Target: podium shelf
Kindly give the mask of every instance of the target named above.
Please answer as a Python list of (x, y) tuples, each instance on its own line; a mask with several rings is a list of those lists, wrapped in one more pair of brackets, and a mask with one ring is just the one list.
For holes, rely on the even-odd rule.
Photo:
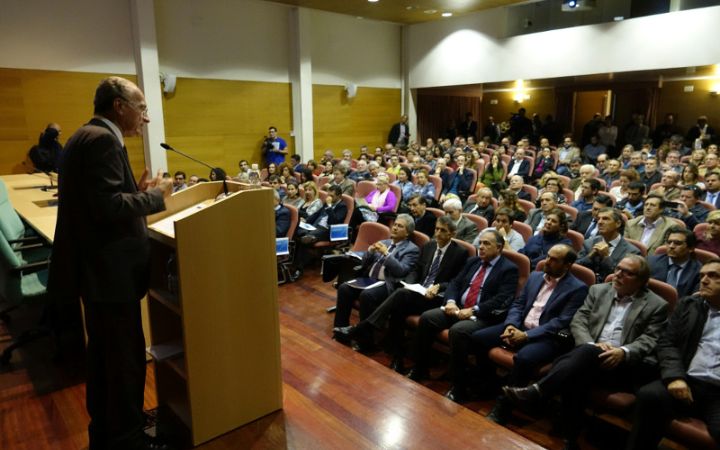
[(149, 298), (151, 298), (163, 305), (178, 315), (182, 315), (181, 307), (177, 296), (166, 290), (157, 288), (150, 288), (149, 291)]

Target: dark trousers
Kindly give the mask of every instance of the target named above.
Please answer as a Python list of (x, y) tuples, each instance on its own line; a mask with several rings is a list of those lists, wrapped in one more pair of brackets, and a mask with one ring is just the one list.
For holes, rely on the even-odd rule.
[(429, 299), (422, 295), (404, 288), (393, 291), (391, 295), (366, 318), (364, 322), (368, 323), (375, 329), (382, 329), (387, 323), (388, 327), (387, 341), (390, 345), (392, 355), (396, 357), (402, 357), (404, 353), (404, 339), (405, 321), (408, 316), (421, 314), (430, 309), (439, 307), (443, 301), (441, 297), (437, 297)]
[(143, 408), (146, 362), (145, 355), (145, 343), (142, 328), (140, 301), (124, 303), (104, 303), (84, 301), (88, 364), (86, 392), (87, 409), (91, 420), (89, 426), (90, 449), (128, 449), (143, 448), (144, 440), (143, 428), (145, 423)]
[(294, 263), (296, 267), (302, 270), (312, 261), (312, 250), (307, 246), (301, 243), (300, 238), (307, 235), (313, 236), (319, 241), (327, 241), (329, 238), (329, 230), (326, 228), (318, 227), (314, 230), (308, 231), (298, 227), (295, 236), (295, 248)]
[(603, 351), (597, 346), (590, 344), (583, 344), (558, 358), (550, 371), (538, 384), (542, 393), (545, 397), (561, 394), (562, 398), (562, 421), (564, 428), (564, 433), (567, 438), (574, 439), (578, 437), (582, 427), (583, 411), (589, 391), (594, 384), (598, 384), (622, 391), (631, 392), (654, 377), (657, 371), (651, 367), (640, 363), (631, 365), (624, 362), (612, 369), (606, 370), (599, 367), (602, 360), (598, 357)]
[(360, 319), (362, 320), (368, 317), (388, 296), (388, 290), (386, 284), (376, 287), (368, 289), (359, 289), (351, 287), (347, 283), (343, 283), (338, 289), (337, 298), (337, 307), (334, 322), (334, 327), (344, 327), (349, 325), (350, 316), (352, 312), (353, 302), (358, 298), (360, 302)]
[[(536, 370), (543, 365), (552, 361), (560, 352), (560, 348), (553, 337), (547, 337), (529, 341), (518, 349), (513, 358), (513, 366), (508, 377), (507, 384), (511, 386), (524, 386), (528, 384)], [(481, 369), (485, 369), (485, 373), (491, 376), (492, 364), (489, 360), (487, 355), (492, 348), (505, 345), (500, 336), (506, 328), (506, 324), (497, 324), (475, 332), (471, 335), (472, 345), (477, 355), (477, 362)]]
[(433, 343), (437, 334), (445, 329), (449, 329), (449, 336), (451, 351), (450, 367), (451, 371), (464, 371), (467, 357), (471, 334), (487, 325), (481, 320), (475, 321), (467, 319), (459, 321), (456, 317), (446, 315), (444, 311), (439, 308), (435, 308), (424, 312), (421, 317), (414, 345), (414, 352), (416, 360), (416, 368), (423, 370), (427, 368), (429, 364), (428, 357)]
[(656, 449), (672, 419), (679, 416), (694, 416), (702, 419), (706, 424), (709, 432), (717, 444), (720, 444), (720, 387), (688, 377), (686, 381), (692, 392), (693, 403), (689, 405), (672, 397), (661, 380), (654, 381), (644, 386), (638, 391), (634, 415), (633, 427), (626, 448), (635, 450)]

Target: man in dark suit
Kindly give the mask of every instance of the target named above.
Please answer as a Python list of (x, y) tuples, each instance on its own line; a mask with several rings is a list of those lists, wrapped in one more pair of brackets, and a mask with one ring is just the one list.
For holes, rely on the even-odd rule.
[(716, 208), (720, 209), (720, 171), (713, 171), (706, 174), (704, 178), (704, 182), (706, 186), (706, 192), (704, 197), (704, 201), (708, 202), (714, 205)]
[(435, 231), (436, 217), (433, 213), (427, 211), (427, 202), (426, 198), (419, 194), (415, 194), (409, 198), (407, 205), (413, 218), (415, 221), (415, 230), (425, 234), (429, 237), (432, 237)]
[(693, 232), (681, 226), (677, 225), (667, 230), (665, 237), (666, 254), (653, 255), (648, 258), (648, 262), (651, 268), (651, 277), (669, 284), (677, 290), (679, 298), (691, 295), (699, 290), (700, 284), (700, 270), (702, 265), (693, 254), (697, 239)]
[(58, 215), (48, 287), (51, 296), (59, 301), (73, 300), (82, 296), (87, 336), (87, 409), (90, 416), (89, 435), (90, 449), (139, 449), (154, 448), (143, 432), (145, 421), (143, 410), (145, 375), (145, 344), (141, 320), (140, 301), (148, 290), (150, 251), (145, 216), (164, 210), (164, 199), (172, 193), (172, 179), (162, 179), (162, 174), (148, 183), (147, 170), (136, 185), (122, 138), (141, 134), (143, 125), (149, 122), (144, 95), (134, 83), (118, 77), (110, 77), (101, 81), (95, 93), (94, 104), (95, 117), (72, 136), (66, 145), (59, 175), (59, 200)]
[(458, 130), (461, 136), (463, 136), (466, 138), (473, 138), (473, 140), (477, 140), (477, 133), (478, 125), (477, 121), (473, 121), (473, 116), (471, 112), (467, 112), (465, 116), (465, 121), (461, 123)]
[(642, 254), (639, 249), (624, 239), (622, 234), (624, 223), (619, 211), (613, 208), (607, 207), (600, 210), (597, 215), (597, 235), (585, 240), (583, 248), (580, 252), (578, 263), (594, 271), (598, 282), (603, 283), (606, 277), (615, 270), (617, 263), (628, 254)]
[(527, 191), (523, 190), (524, 180), (523, 176), (517, 175), (509, 177), (509, 184), (508, 189), (516, 194), (519, 199), (528, 201), (532, 201), (531, 195)]
[(709, 433), (715, 441), (716, 447), (720, 442), (720, 400), (717, 370), (717, 353), (720, 323), (720, 260), (714, 259), (703, 266), (700, 273), (701, 282), (699, 295), (681, 299), (660, 336), (656, 350), (659, 362), (660, 379), (649, 383), (638, 391), (632, 430), (626, 449), (656, 449), (672, 418), (679, 416), (695, 416), (705, 421)]
[(525, 156), (525, 152), (522, 148), (518, 148), (513, 156), (513, 158), (508, 166), (507, 171), (507, 181), (509, 182), (511, 177), (517, 175), (522, 176), (525, 182), (529, 179), (530, 167), (530, 162), (524, 158)]
[(474, 188), (473, 183), (473, 175), (468, 168), (465, 167), (466, 159), (465, 155), (461, 155), (456, 156), (455, 160), (457, 167), (455, 171), (451, 172), (444, 172), (440, 175), (442, 180), (442, 187), (440, 203), (442, 203), (453, 195), (459, 197), (463, 202)]
[(469, 255), (465, 249), (452, 240), (456, 230), (455, 222), (448, 216), (441, 216), (436, 222), (434, 240), (429, 241), (422, 249), (417, 267), (403, 280), (409, 285), (420, 285), (426, 290), (425, 294), (406, 288), (397, 289), (369, 316), (354, 327), (335, 328), (335, 338), (342, 336), (348, 340), (355, 339), (360, 349), (371, 346), (373, 333), (388, 324), (387, 340), (390, 344), (393, 357), (391, 368), (399, 372), (403, 372), (404, 341), (405, 318), (411, 315), (421, 314), (426, 310), (439, 307), (443, 302), (443, 297), (449, 281), (462, 269)]
[(400, 121), (392, 126), (388, 136), (388, 143), (399, 148), (406, 148), (409, 143), (409, 138), (410, 136), (408, 122), (408, 115), (404, 115), (400, 117)]
[(414, 222), (411, 216), (407, 214), (399, 214), (396, 219), (391, 229), (391, 239), (379, 241), (371, 245), (363, 258), (360, 271), (363, 277), (385, 282), (381, 285), (363, 289), (351, 286), (351, 282), (344, 283), (338, 288), (337, 299), (337, 307), (334, 322), (334, 327), (348, 327), (353, 303), (358, 298), (360, 302), (360, 320), (366, 319), (397, 287), (399, 281), (410, 273), (415, 268), (419, 255), (419, 248), (407, 238), (414, 232)]
[(477, 193), (475, 202), (468, 201), (464, 207), (463, 212), (483, 217), (487, 220), (488, 224), (491, 224), (495, 215), (495, 211), (492, 202), (492, 190), (488, 188), (480, 188)]
[(591, 385), (599, 383), (621, 390), (631, 390), (645, 383), (655, 375), (652, 366), (654, 362), (653, 353), (655, 345), (667, 319), (668, 303), (646, 288), (651, 270), (643, 256), (629, 255), (618, 262), (613, 282), (591, 286), (586, 300), (574, 316), (570, 326), (576, 346), (573, 350), (557, 359), (549, 373), (538, 382), (524, 388), (505, 386), (502, 391), (508, 398), (519, 403), (541, 400), (562, 393), (562, 422), (566, 441), (566, 448), (579, 448), (576, 441), (582, 428), (583, 409)]
[[(560, 244), (551, 248), (545, 261), (544, 272), (532, 272), (521, 294), (513, 303), (504, 322), (475, 332), (471, 335), (472, 349), (477, 356), (477, 364), (483, 372), (483, 378), (487, 381), (494, 378), (494, 367), (487, 357), (488, 351), (494, 347), (505, 346), (516, 350), (513, 367), (510, 372), (508, 384), (515, 386), (525, 386), (537, 368), (553, 360), (561, 352), (554, 335), (560, 330), (567, 328), (573, 316), (584, 300), (587, 294), (588, 287), (568, 271), (577, 257), (576, 252), (568, 245)], [(465, 397), (466, 374), (461, 373), (451, 373), (453, 386), (446, 396), (456, 401)], [(509, 403), (501, 395), (488, 418), (499, 423), (504, 422)]]
[(451, 365), (454, 371), (464, 371), (469, 341), (468, 337), (475, 331), (499, 322), (504, 319), (504, 313), (514, 298), (519, 276), (517, 266), (502, 255), (505, 240), (497, 230), (490, 230), (482, 232), (479, 239), (478, 256), (469, 259), (460, 273), (449, 284), (445, 294), (444, 306), (426, 311), (422, 314), (413, 347), (417, 363), (407, 376), (417, 382), (428, 377), (428, 356), (437, 333), (445, 329), (450, 330), (451, 356)]
[(288, 208), (281, 204), (280, 196), (277, 190), (273, 190), (274, 198), (275, 223), (276, 227), (276, 237), (286, 237), (290, 227), (291, 218), (290, 220), (290, 212)]
[(576, 219), (572, 224), (570, 228), (572, 230), (583, 234), (586, 239), (593, 237), (597, 234), (597, 215), (600, 210), (606, 207), (610, 207), (613, 205), (613, 201), (611, 197), (605, 194), (601, 194), (596, 196), (592, 209), (588, 211), (579, 212)]
[(553, 192), (545, 192), (539, 197), (540, 208), (531, 209), (525, 222), (527, 224), (531, 226), (534, 234), (537, 234), (542, 231), (546, 216), (547, 213), (552, 210), (557, 208), (558, 200), (557, 194)]

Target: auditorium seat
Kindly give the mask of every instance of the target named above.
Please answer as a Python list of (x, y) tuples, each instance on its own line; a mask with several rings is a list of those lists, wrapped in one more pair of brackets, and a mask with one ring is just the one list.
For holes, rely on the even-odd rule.
[(488, 223), (486, 219), (484, 217), (480, 216), (474, 214), (462, 213), (462, 216), (466, 217), (466, 218), (474, 223), (478, 230), (480, 232), (486, 228), (488, 227)]

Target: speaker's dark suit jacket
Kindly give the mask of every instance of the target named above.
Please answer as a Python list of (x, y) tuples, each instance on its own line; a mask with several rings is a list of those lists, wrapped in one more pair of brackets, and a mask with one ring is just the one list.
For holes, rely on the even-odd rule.
[[(524, 159), (519, 162), (520, 167), (515, 175), (521, 175), (526, 182), (529, 179), (530, 169), (530, 164), (528, 160)], [(518, 164), (517, 159), (513, 158), (508, 166), (507, 170), (508, 178), (512, 175), (510, 175), (512, 169), (514, 165)]]
[[(466, 250), (452, 240), (446, 250), (441, 261), (440, 266), (434, 284), (439, 284), (440, 288), (439, 292), (442, 293), (446, 290), (448, 283), (457, 273), (461, 271), (465, 263), (469, 256)], [(430, 270), (437, 248), (437, 242), (433, 239), (423, 246), (420, 252), (419, 261), (415, 270), (406, 277), (405, 281), (410, 284), (416, 283), (421, 284), (424, 282)]]
[(163, 193), (158, 189), (139, 192), (124, 148), (108, 126), (99, 119), (93, 119), (81, 128), (67, 142), (59, 175), (59, 205), (49, 278), (49, 290), (54, 297), (60, 299), (76, 299), (81, 296), (87, 301), (100, 302), (132, 302), (140, 300), (147, 292), (149, 268), (149, 246), (145, 216), (164, 210)]
[[(588, 286), (570, 273), (567, 273), (558, 283), (549, 298), (541, 314), (538, 327), (526, 331), (530, 340), (547, 337), (563, 329), (568, 327), (575, 313), (582, 304), (588, 292)], [(512, 325), (521, 330), (525, 330), (524, 322), (533, 305), (544, 282), (544, 272), (532, 272), (521, 294), (513, 303), (505, 321), (505, 326)]]
[[(695, 257), (691, 257), (688, 261), (680, 275), (676, 289), (680, 298), (691, 295), (699, 290), (700, 276), (700, 270), (703, 266)], [(666, 253), (659, 255), (653, 255), (648, 258), (648, 263), (651, 269), (651, 278), (666, 282), (669, 270), (669, 257)]]
[[(517, 265), (501, 255), (484, 281), (478, 302), (475, 306), (475, 317), (493, 320), (492, 311), (507, 309), (513, 300), (517, 287), (519, 275)], [(453, 299), (459, 307), (463, 308), (461, 297), (471, 284), (475, 272), (479, 270), (483, 260), (477, 256), (468, 260), (463, 269), (449, 284), (445, 294), (446, 302)]]

